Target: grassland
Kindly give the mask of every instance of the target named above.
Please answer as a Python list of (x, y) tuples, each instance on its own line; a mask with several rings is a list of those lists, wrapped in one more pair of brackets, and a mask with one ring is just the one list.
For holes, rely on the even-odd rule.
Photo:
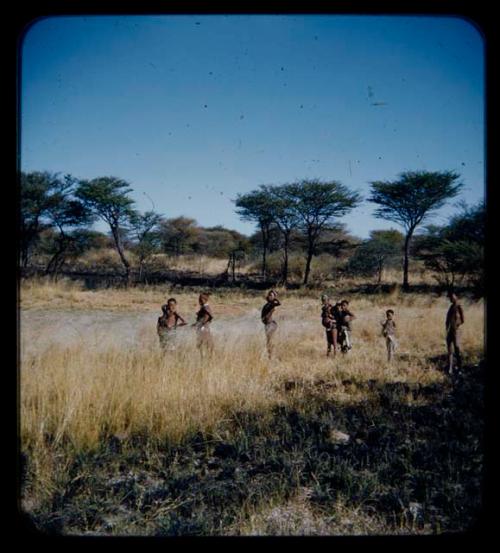
[[(240, 291), (215, 292), (210, 300), (216, 317), (212, 327), (217, 348), (213, 358), (201, 362), (190, 328), (182, 329), (177, 350), (165, 356), (159, 349), (154, 327), (161, 303), (174, 294), (184, 316), (193, 321), (197, 292), (159, 287), (87, 291), (76, 284), (27, 281), (21, 287), (21, 320), (20, 412), (22, 467), (21, 506), (40, 530), (62, 534), (125, 535), (319, 535), (422, 534), (462, 531), (474, 525), (480, 516), (484, 426), (483, 303), (463, 300), (467, 320), (463, 330), (464, 371), (451, 380), (444, 372), (444, 318), (448, 304), (443, 297), (400, 294), (349, 297), (355, 315), (353, 352), (326, 359), (324, 334), (319, 320), (319, 291), (281, 291), (275, 360), (267, 360), (259, 314), (262, 296)], [(82, 312), (95, 318), (96, 323), (111, 311), (132, 319), (135, 336), (124, 345), (123, 336), (113, 324), (100, 328), (98, 338), (85, 331), (67, 343), (54, 341), (50, 329), (32, 328), (31, 319), (50, 315), (73, 325)], [(395, 309), (400, 342), (397, 358), (388, 365), (379, 325), (386, 308)]]

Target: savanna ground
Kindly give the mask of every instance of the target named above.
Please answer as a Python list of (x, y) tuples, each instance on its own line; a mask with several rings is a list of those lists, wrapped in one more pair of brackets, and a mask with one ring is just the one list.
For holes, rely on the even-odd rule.
[[(177, 351), (166, 355), (159, 350), (155, 327), (161, 304), (173, 294), (178, 300), (178, 311), (193, 323), (199, 290), (172, 290), (165, 286), (87, 291), (77, 283), (30, 280), (22, 282), (20, 297), (20, 418), (22, 469), (20, 506), (43, 532), (70, 535), (359, 535), (430, 534), (466, 531), (477, 523), (482, 507), (484, 404), (484, 302), (463, 299), (466, 321), (463, 330), (464, 370), (452, 379), (445, 374), (444, 318), (449, 304), (444, 296), (407, 294), (348, 295), (355, 315), (352, 352), (327, 359), (324, 334), (320, 321), (320, 291), (281, 291), (274, 361), (267, 360), (260, 310), (264, 302), (263, 293), (228, 290), (215, 291), (210, 301), (215, 317), (212, 327), (216, 346), (214, 358), (201, 362), (192, 328), (180, 328)], [(387, 308), (395, 309), (400, 344), (395, 361), (388, 365), (380, 324)]]

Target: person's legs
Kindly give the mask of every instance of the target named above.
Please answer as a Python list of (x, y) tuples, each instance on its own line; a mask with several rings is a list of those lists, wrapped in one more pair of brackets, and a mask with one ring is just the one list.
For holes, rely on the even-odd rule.
[(334, 357), (336, 354), (337, 348), (338, 332), (336, 328), (334, 328), (331, 333), (332, 335), (332, 343)]
[(197, 330), (197, 347), (200, 353), (200, 355), (203, 359), (205, 357), (207, 352), (211, 353), (213, 349), (213, 344), (211, 335), (209, 331), (206, 327), (203, 327)]
[(455, 340), (454, 334), (451, 330), (447, 334), (446, 343), (447, 341), (448, 363), (448, 373), (451, 375), (453, 371), (453, 352)]
[(345, 338), (345, 342), (346, 352), (350, 350), (352, 346), (350, 333), (351, 332), (347, 329), (344, 330)]
[(395, 344), (393, 339), (391, 336), (387, 336), (386, 339), (386, 343), (388, 355), (388, 361), (391, 362), (395, 348)]
[(460, 329), (455, 330), (455, 337), (453, 344), (454, 349), (457, 363), (457, 369), (460, 370), (462, 369), (462, 362), (460, 333)]
[(345, 353), (346, 349), (345, 342), (345, 329), (341, 327), (338, 331), (337, 338), (337, 342), (339, 346), (342, 353)]
[(167, 332), (165, 331), (161, 331), (163, 332), (159, 332), (159, 344), (161, 349), (165, 352), (167, 349), (168, 341), (167, 336)]
[(273, 340), (274, 334), (277, 329), (277, 324), (275, 321), (271, 321), (270, 323), (265, 326), (266, 340), (266, 345), (269, 359), (273, 356), (272, 355), (274, 347)]
[(171, 352), (176, 350), (176, 337), (175, 330), (171, 330), (165, 333), (165, 349)]
[(214, 352), (214, 342), (212, 334), (210, 330), (207, 330), (206, 340), (207, 348), (209, 355), (212, 356)]
[(333, 343), (333, 339), (332, 330), (328, 330), (327, 328), (326, 332), (327, 348), (327, 357), (330, 356), (332, 348)]

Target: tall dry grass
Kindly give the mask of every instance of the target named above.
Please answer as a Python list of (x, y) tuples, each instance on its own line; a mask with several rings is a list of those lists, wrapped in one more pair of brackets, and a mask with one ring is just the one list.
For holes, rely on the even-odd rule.
[[(369, 392), (362, 384), (368, 381), (430, 384), (444, 382), (448, 377), (439, 369), (442, 361), (437, 357), (445, 352), (444, 319), (448, 305), (445, 298), (403, 295), (396, 291), (392, 296), (352, 296), (350, 307), (357, 317), (353, 324), (353, 349), (348, 355), (326, 358), (326, 340), (320, 322), (320, 303), (315, 292), (280, 291), (282, 306), (277, 309), (275, 317), (279, 325), (275, 343), (275, 358), (270, 361), (266, 356), (264, 335), (259, 313), (264, 298), (239, 292), (215, 293), (210, 300), (216, 317), (212, 325), (216, 348), (214, 357), (202, 359), (195, 347), (195, 332), (189, 327), (180, 329), (177, 350), (166, 355), (160, 350), (154, 326), (160, 305), (170, 293), (166, 287), (147, 287), (125, 290), (86, 291), (76, 283), (24, 282), (21, 289), (21, 305), (28, 322), (21, 324), (20, 409), (21, 449), (30, 454), (30, 497), (50, 505), (53, 496), (71, 484), (70, 465), (79, 452), (92, 452), (113, 438), (125, 444), (139, 436), (150, 444), (177, 444), (199, 432), (217, 436), (235, 413), (245, 411), (266, 414), (279, 404), (307, 411), (306, 394), (309, 384), (322, 380), (336, 383), (327, 393), (337, 404), (363, 402)], [(98, 321), (104, 311), (118, 310), (133, 317), (138, 311), (151, 313), (151, 322), (138, 328), (135, 343), (126, 342), (112, 325), (99, 331), (99, 346), (89, 332), (65, 345), (51, 340), (50, 328), (45, 334), (34, 333), (29, 323), (30, 314), (52, 311), (70, 322), (74, 313), (91, 313)], [(483, 354), (484, 308), (482, 301), (474, 303), (463, 300), (466, 322), (463, 329), (463, 349), (467, 363), (477, 361)], [(394, 363), (387, 363), (384, 339), (380, 336), (381, 322), (388, 307), (394, 309), (398, 330), (399, 348)], [(274, 528), (275, 508), (271, 505), (269, 511), (252, 512), (244, 533), (257, 533)], [(197, 294), (193, 292), (175, 293), (181, 311), (189, 320), (196, 307)], [(324, 527), (313, 512), (306, 527), (313, 533), (332, 533), (332, 527)], [(292, 521), (290, 528), (303, 533), (305, 527)], [(287, 509), (300, 514), (292, 500)], [(407, 402), (424, 401), (408, 394)], [(284, 393), (286, 383), (294, 383), (291, 391)], [(344, 386), (345, 380), (361, 386)]]
[[(263, 331), (254, 300), (247, 298), (239, 310), (247, 315), (224, 316), (214, 307), (216, 319), (212, 326), (217, 347), (213, 357), (202, 360), (195, 346), (194, 331), (187, 327), (179, 330), (179, 344), (176, 351), (165, 355), (159, 348), (153, 325), (139, 329), (138, 345), (124, 347), (111, 327), (108, 336), (100, 336), (102, 348), (95, 348), (85, 336), (67, 346), (54, 343), (41, 351), (34, 348), (22, 352), (20, 373), (22, 442), (25, 447), (40, 447), (49, 440), (56, 444), (64, 440), (79, 448), (95, 447), (103, 435), (145, 433), (153, 437), (178, 440), (191, 431), (212, 429), (228, 411), (242, 409), (261, 410), (281, 400), (274, 387), (283, 379), (348, 378), (430, 382), (444, 378), (441, 372), (433, 370), (438, 362), (432, 359), (445, 352), (444, 335), (444, 318), (448, 303), (443, 299), (409, 296), (403, 305), (366, 297), (350, 303), (357, 317), (354, 323), (353, 350), (347, 355), (338, 354), (335, 359), (326, 359), (324, 333), (320, 324), (318, 303), (308, 298), (288, 298), (276, 313), (279, 328), (275, 342), (275, 360), (267, 360)], [(463, 328), (463, 350), (467, 356), (477, 358), (483, 349), (483, 305), (464, 303), (466, 322)], [(399, 342), (398, 356), (391, 365), (386, 362), (385, 344), (380, 332), (385, 308), (395, 308)], [(194, 305), (197, 297), (192, 294), (185, 300)], [(31, 346), (37, 336), (28, 336)], [(29, 334), (29, 329), (21, 328), (21, 334)], [(255, 305), (249, 310), (249, 301)]]

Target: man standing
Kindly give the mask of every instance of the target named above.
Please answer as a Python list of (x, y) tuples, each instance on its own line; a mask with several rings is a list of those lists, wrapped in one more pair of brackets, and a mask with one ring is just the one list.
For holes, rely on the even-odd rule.
[(264, 325), (266, 338), (266, 342), (268, 357), (271, 358), (273, 351), (273, 336), (277, 329), (277, 323), (273, 319), (273, 313), (276, 307), (281, 305), (277, 297), (276, 291), (270, 290), (266, 297), (267, 303), (263, 307), (261, 311), (261, 319)]
[(448, 297), (451, 303), (446, 318), (446, 339), (448, 354), (448, 371), (450, 375), (453, 373), (453, 354), (455, 354), (457, 362), (457, 369), (460, 370), (462, 366), (462, 360), (460, 348), (461, 336), (460, 328), (464, 323), (464, 315), (462, 307), (458, 302), (458, 297), (451, 289), (448, 293)]

